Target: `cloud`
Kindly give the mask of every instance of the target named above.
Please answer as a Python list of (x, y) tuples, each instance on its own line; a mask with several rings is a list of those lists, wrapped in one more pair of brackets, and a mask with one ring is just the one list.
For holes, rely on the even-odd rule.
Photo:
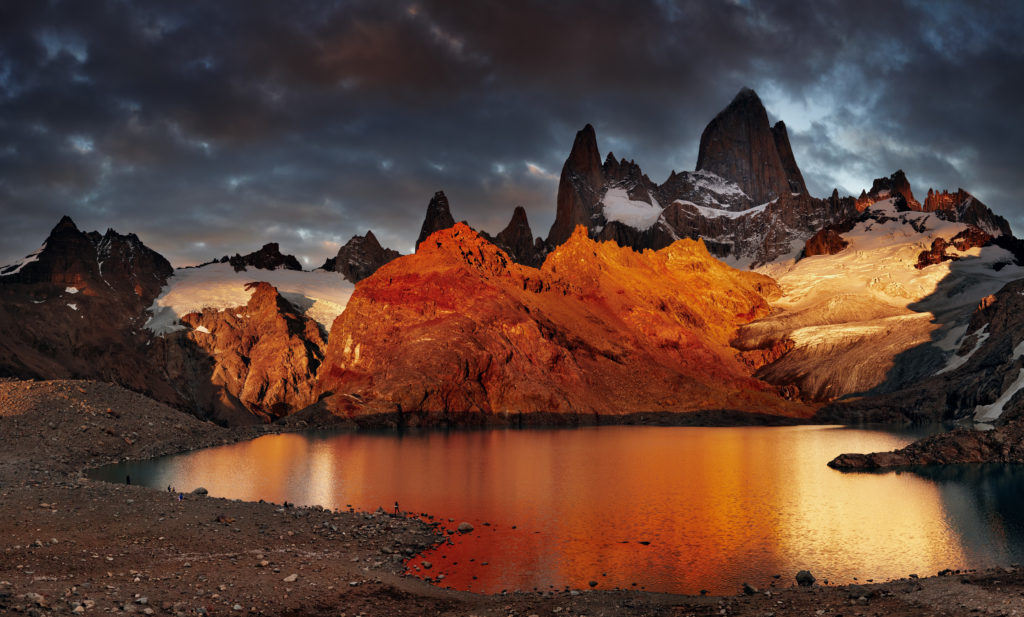
[(0, 264), (33, 251), (62, 213), (70, 214), (82, 228), (131, 230), (178, 265), (254, 249), (272, 240), (310, 264), (319, 264), (351, 236), (372, 229), (385, 245), (409, 252), (433, 191), (445, 190), (456, 218), (495, 233), (505, 225), (515, 205), (526, 207), (535, 234), (544, 236), (553, 220), (557, 177), (578, 128), (593, 123), (603, 152), (634, 160), (656, 181), (695, 164), (701, 130), (744, 84), (759, 90), (773, 119), (787, 120), (796, 155), (812, 193), (858, 192), (876, 178), (903, 167), (917, 190), (963, 186), (1015, 223), (1024, 219), (1017, 190), (1024, 161), (1024, 122), (1020, 122), (1024, 8), (1015, 3), (862, 0), (858, 3), (706, 2), (498, 2), (393, 4), (366, 1), (290, 3), (263, 0), (163, 3), (5, 3), (0, 13)]

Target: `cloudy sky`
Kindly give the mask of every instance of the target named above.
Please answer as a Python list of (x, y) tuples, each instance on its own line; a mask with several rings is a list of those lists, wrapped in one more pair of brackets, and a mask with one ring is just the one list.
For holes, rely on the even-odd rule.
[(62, 214), (70, 214), (82, 229), (132, 231), (179, 266), (276, 242), (313, 268), (353, 235), (372, 229), (386, 246), (410, 252), (432, 193), (445, 190), (456, 218), (493, 233), (503, 228), (516, 205), (525, 206), (535, 235), (546, 236), (553, 219), (558, 174), (578, 128), (593, 123), (602, 152), (636, 160), (657, 183), (675, 170), (693, 169), (702, 128), (744, 85), (758, 90), (772, 120), (785, 120), (811, 194), (858, 193), (875, 178), (903, 167), (919, 196), (930, 186), (968, 189), (1023, 232), (1024, 208), (1018, 184), (1024, 173), (1024, 2), (842, 1), (565, 2), (546, 0), (447, 2), (287, 2), (260, 0), (173, 2), (7, 0), (0, 10), (0, 265), (35, 250)]

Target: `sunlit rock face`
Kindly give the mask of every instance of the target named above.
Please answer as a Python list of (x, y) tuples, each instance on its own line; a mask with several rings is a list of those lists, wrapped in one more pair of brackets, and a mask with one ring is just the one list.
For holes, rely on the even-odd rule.
[[(267, 282), (249, 284), (252, 296), (246, 305), (224, 310), (215, 309), (184, 315), (181, 321), (192, 329), (180, 335), (208, 357), (209, 386), (216, 391), (215, 399), (207, 402), (215, 419), (233, 424), (269, 420), (286, 415), (314, 402), (314, 378), (324, 355), (326, 344), (316, 322), (302, 315)], [(184, 383), (188, 382), (183, 374), (179, 379)]]
[[(843, 401), (821, 409), (820, 418), (827, 421), (860, 421), (897, 420), (928, 421), (958, 419), (969, 419), (980, 422), (1004, 422), (1015, 419), (1024, 421), (1024, 280), (1019, 277), (978, 302), (968, 322), (950, 342), (951, 352), (933, 374), (897, 390), (862, 400)], [(917, 454), (932, 456), (935, 452), (922, 451)], [(992, 460), (1002, 460), (1000, 454)]]
[(790, 415), (809, 414), (807, 407), (784, 400), (777, 389), (750, 377), (751, 369), (728, 344), (738, 325), (769, 313), (768, 299), (779, 292), (774, 282), (765, 276), (735, 270), (713, 259), (701, 242), (680, 241), (660, 251), (638, 253), (612, 243), (591, 241), (582, 226), (536, 270), (513, 263), (506, 254), (461, 223), (428, 237), (416, 254), (393, 261), (358, 286), (344, 314), (335, 322), (318, 385), (337, 415), (473, 412), (489, 416), (521, 412), (619, 415), (633, 412), (726, 409)]
[(849, 394), (876, 394), (916, 385), (943, 367), (960, 344), (972, 311), (981, 299), (1024, 274), (1013, 253), (994, 243), (991, 237), (977, 227), (929, 213), (906, 209), (902, 195), (871, 204), (848, 229), (830, 228), (807, 244), (803, 260), (766, 266), (761, 271), (776, 278), (784, 293), (773, 304), (774, 314), (741, 328), (734, 343), (741, 349), (779, 349), (785, 349), (755, 374), (768, 382), (793, 386), (807, 400), (830, 401)]

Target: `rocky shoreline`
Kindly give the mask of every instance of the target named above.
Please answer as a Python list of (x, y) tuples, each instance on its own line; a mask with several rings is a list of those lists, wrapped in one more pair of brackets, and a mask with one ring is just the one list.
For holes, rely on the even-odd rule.
[(91, 614), (189, 615), (453, 615), (759, 615), (903, 615), (1024, 614), (1024, 573), (1014, 568), (906, 579), (870, 585), (796, 587), (795, 579), (768, 590), (745, 589), (730, 597), (693, 597), (620, 590), (578, 590), (536, 593), (520, 592), (487, 596), (436, 588), (418, 578), (404, 575), (406, 559), (445, 539), (444, 529), (430, 520), (381, 513), (341, 512), (229, 500), (190, 494), (181, 499), (164, 491), (88, 480), (86, 469), (119, 460), (144, 458), (247, 439), (266, 433), (304, 428), (300, 424), (224, 429), (113, 385), (88, 381), (0, 382), (0, 584), (0, 614), (26, 615)]
[(852, 453), (840, 455), (828, 463), (831, 468), (843, 470), (880, 470), (932, 465), (1003, 463), (1008, 464), (1024, 464), (1024, 420), (1015, 420), (987, 431), (959, 428), (949, 432), (929, 436), (898, 450), (865, 454)]

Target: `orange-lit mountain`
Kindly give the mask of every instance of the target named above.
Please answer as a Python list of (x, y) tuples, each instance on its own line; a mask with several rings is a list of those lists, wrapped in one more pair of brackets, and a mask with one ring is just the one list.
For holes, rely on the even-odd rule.
[(750, 377), (752, 370), (728, 344), (738, 326), (769, 313), (768, 299), (779, 292), (769, 277), (735, 270), (712, 258), (701, 241), (682, 240), (656, 252), (638, 253), (610, 242), (592, 242), (582, 227), (550, 255), (539, 270), (521, 266), (463, 223), (429, 236), (415, 254), (392, 261), (357, 286), (344, 313), (334, 323), (319, 380), (319, 391), (332, 394), (327, 406), (338, 415), (480, 412), (491, 414), (540, 412), (613, 415), (659, 411), (734, 410), (796, 416), (808, 416), (810, 408), (783, 399), (778, 389)]

